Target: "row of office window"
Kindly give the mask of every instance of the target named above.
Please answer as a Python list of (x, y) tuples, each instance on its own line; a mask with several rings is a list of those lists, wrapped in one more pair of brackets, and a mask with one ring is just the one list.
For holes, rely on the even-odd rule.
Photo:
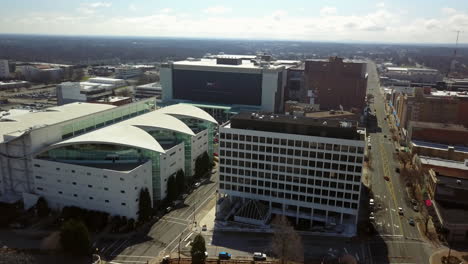
[[(330, 195), (328, 198), (323, 198), (315, 196), (310, 196), (303, 194), (296, 194), (287, 192), (251, 187), (243, 186), (239, 185), (229, 184), (220, 183), (220, 189), (226, 190), (230, 191), (243, 192), (251, 194), (277, 198), (298, 201), (313, 203), (338, 207), (357, 209), (358, 205), (359, 196), (357, 195), (349, 196), (349, 198), (343, 198), (351, 194), (344, 194), (341, 192), (342, 197), (335, 197), (341, 199), (347, 199), (348, 201), (344, 201), (335, 199), (329, 199)], [(348, 200), (353, 200), (352, 203)]]
[(305, 192), (306, 188), (312, 191), (312, 187), (329, 188), (334, 189), (351, 191), (358, 192), (360, 191), (360, 184), (355, 184), (332, 181), (332, 180), (309, 179), (296, 177), (290, 177), (281, 175), (273, 181), (268, 179), (264, 180), (260, 178), (254, 179), (244, 177), (224, 175), (220, 175), (220, 182), (235, 183), (271, 188), (275, 188), (282, 189)]
[[(225, 140), (229, 140), (241, 142), (258, 143), (267, 144), (271, 144), (277, 146), (285, 146), (298, 148), (313, 149), (333, 151), (339, 152), (360, 153), (360, 154), (364, 153), (364, 148), (362, 147), (335, 144), (316, 142), (312, 142), (300, 140), (286, 139), (274, 138), (258, 136), (243, 135), (224, 133), (220, 133), (221, 143)], [(233, 142), (233, 147), (236, 146), (237, 142)], [(245, 145), (240, 142), (238, 146)], [(230, 141), (225, 143), (231, 143)], [(245, 144), (246, 146), (251, 144)]]
[(227, 151), (225, 148), (221, 148), (220, 153), (221, 157), (225, 158), (226, 157), (243, 158), (257, 160), (277, 162), (292, 164), (295, 159), (294, 164), (299, 165), (300, 159), (301, 158), (306, 161), (312, 159), (320, 159), (330, 161), (344, 162), (361, 163), (363, 162), (363, 158), (361, 154), (357, 156), (353, 155), (336, 154), (320, 152), (292, 149), (284, 149), (282, 148), (268, 147), (261, 146), (252, 151), (259, 151), (260, 153), (255, 153), (247, 151), (235, 151), (231, 149)]
[(317, 162), (316, 166), (304, 167), (285, 166), (281, 165), (257, 162), (242, 161), (221, 159), (221, 172), (234, 173), (244, 173), (244, 170), (248, 170), (253, 169), (252, 172), (256, 170), (261, 170), (278, 172), (292, 174), (302, 175), (306, 176), (329, 177), (337, 177), (340, 173), (355, 174), (360, 175), (362, 170), (362, 166), (331, 164), (327, 162)]

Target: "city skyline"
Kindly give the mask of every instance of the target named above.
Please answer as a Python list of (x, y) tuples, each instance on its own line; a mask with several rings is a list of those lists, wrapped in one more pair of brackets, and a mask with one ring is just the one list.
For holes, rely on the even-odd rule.
[[(0, 13), (0, 34), (80, 35), (170, 37), (257, 39), (350, 42), (425, 43), (454, 43), (457, 30), (462, 30), (468, 26), (468, 4), (455, 1), (434, 1), (429, 7), (425, 1), (384, 1), (378, 2), (366, 0), (351, 3), (340, 1), (315, 1), (311, 3), (301, 0), (286, 5), (279, 1), (237, 1), (236, 4), (223, 1), (185, 2), (180, 1), (166, 2), (153, 2), (138, 0), (129, 2), (111, 1), (84, 1), (74, 2), (49, 0), (41, 1), (41, 5), (36, 5), (29, 0), (22, 0), (13, 2), (5, 2)], [(468, 43), (468, 38), (462, 33), (459, 38), (460, 43)]]

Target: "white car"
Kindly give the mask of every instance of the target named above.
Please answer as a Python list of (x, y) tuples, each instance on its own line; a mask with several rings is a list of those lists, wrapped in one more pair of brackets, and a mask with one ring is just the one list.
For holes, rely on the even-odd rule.
[(255, 252), (253, 255), (254, 262), (255, 261), (266, 261), (267, 257), (266, 254), (259, 252)]
[(404, 214), (403, 209), (404, 208), (398, 207), (398, 213), (399, 215), (403, 215)]
[(196, 182), (194, 185), (195, 188), (197, 188), (202, 184), (200, 182)]

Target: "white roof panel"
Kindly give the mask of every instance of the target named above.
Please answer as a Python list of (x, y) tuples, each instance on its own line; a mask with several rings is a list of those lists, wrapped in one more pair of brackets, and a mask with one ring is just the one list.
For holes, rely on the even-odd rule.
[(60, 106), (48, 108), (44, 110), (32, 112), (25, 114), (8, 117), (4, 117), (5, 119), (12, 120), (7, 122), (0, 122), (0, 143), (3, 142), (3, 135), (10, 134), (20, 131), (24, 131), (31, 128), (51, 125), (59, 123), (91, 114), (113, 108), (116, 106), (103, 104), (83, 103), (79, 102), (77, 103), (72, 103)]
[(142, 129), (131, 125), (118, 123), (118, 124), (106, 127), (69, 139), (52, 145), (51, 148), (75, 144), (107, 144), (127, 146), (135, 147), (163, 153), (165, 153), (164, 149), (161, 146), (153, 137)]
[(154, 111), (130, 119), (122, 122), (124, 124), (133, 125), (139, 127), (147, 127), (165, 129), (182, 133), (193, 136), (195, 135), (191, 129), (182, 121), (172, 116), (165, 114), (161, 113), (158, 111)]
[(165, 107), (158, 110), (157, 111), (157, 112), (172, 115), (189, 117), (206, 121), (217, 124), (217, 121), (209, 114), (203, 110), (199, 108), (189, 104), (185, 104), (181, 103)]

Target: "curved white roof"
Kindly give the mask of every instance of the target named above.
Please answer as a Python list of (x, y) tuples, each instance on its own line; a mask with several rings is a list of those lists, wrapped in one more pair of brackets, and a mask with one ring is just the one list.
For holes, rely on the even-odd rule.
[(177, 104), (165, 107), (158, 110), (157, 111), (157, 112), (172, 115), (176, 115), (189, 117), (206, 121), (217, 124), (217, 121), (209, 114), (203, 110), (199, 108), (189, 104), (185, 104), (179, 103), (181, 104)]
[(123, 121), (122, 123), (139, 127), (147, 127), (165, 129), (182, 133), (193, 136), (195, 135), (191, 129), (182, 121), (172, 116), (154, 111)]
[(153, 137), (142, 129), (128, 124), (118, 124), (106, 127), (78, 136), (52, 145), (49, 149), (67, 145), (78, 144), (107, 144), (127, 146), (135, 147), (163, 153), (165, 153), (164, 149), (161, 146)]

